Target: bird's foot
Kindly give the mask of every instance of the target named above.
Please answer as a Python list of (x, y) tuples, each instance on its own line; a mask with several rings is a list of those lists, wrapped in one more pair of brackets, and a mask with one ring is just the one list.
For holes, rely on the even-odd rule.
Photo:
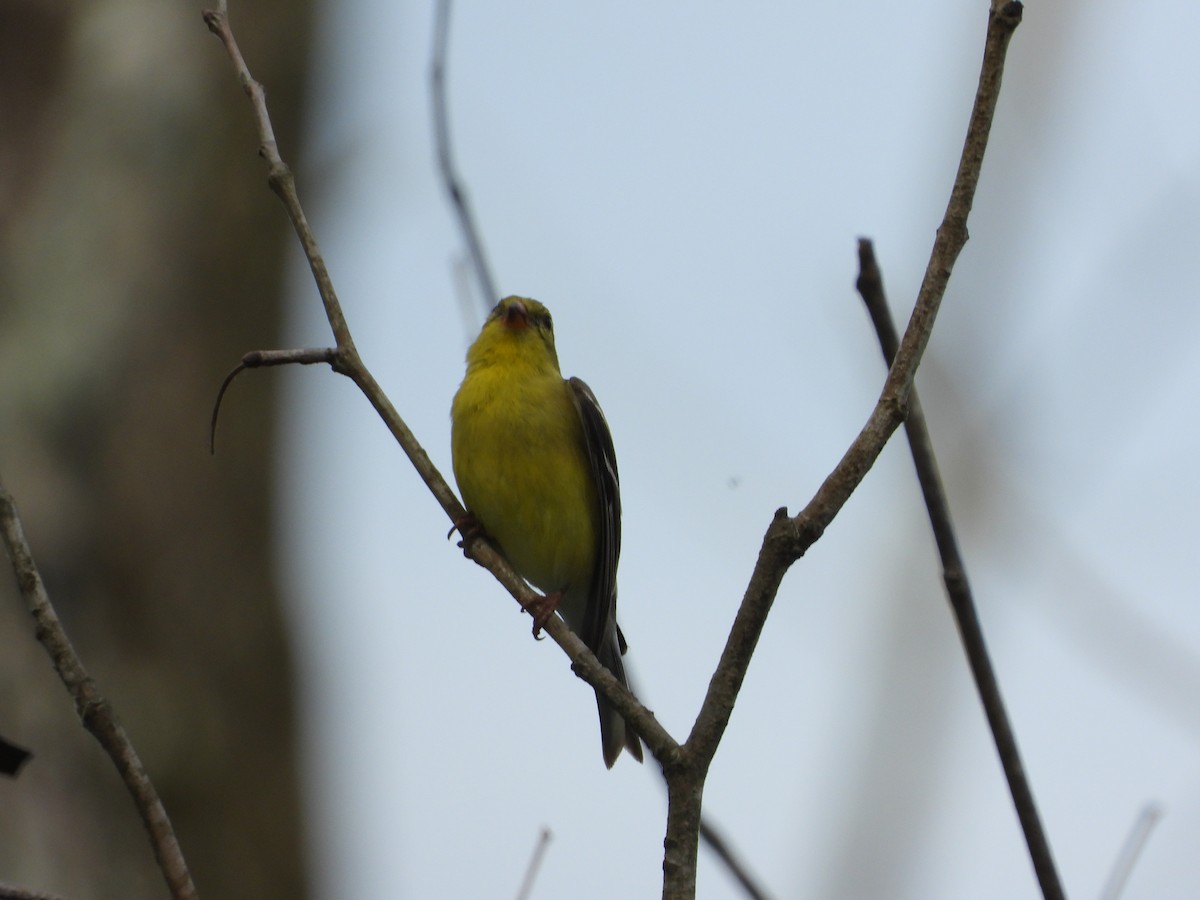
[(465, 545), (469, 540), (478, 536), (488, 537), (481, 524), (474, 515), (468, 512), (462, 517), (454, 521), (446, 536), (448, 541), (457, 530), (463, 537), (457, 544), (458, 548), (463, 548), (465, 554)]
[(538, 596), (525, 607), (533, 618), (532, 634), (536, 640), (542, 640), (541, 631), (554, 613), (562, 598), (562, 592), (554, 592), (544, 596)]

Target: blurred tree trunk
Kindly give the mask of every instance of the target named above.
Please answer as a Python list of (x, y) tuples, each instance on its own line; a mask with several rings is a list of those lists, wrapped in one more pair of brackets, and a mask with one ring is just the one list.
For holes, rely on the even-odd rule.
[[(280, 331), (282, 265), (290, 234), (257, 159), (250, 113), (222, 50), (200, 20), (201, 4), (132, 0), (10, 0), (0, 7), (0, 470), (19, 507), (49, 590), (86, 665), (117, 709), (160, 791), (202, 895), (225, 898), (300, 898), (307, 894), (299, 810), (290, 652), (273, 571), (271, 518), (276, 409), (271, 376), (244, 378), (223, 413), (220, 456), (207, 453), (208, 416), (220, 379), (246, 349), (274, 346)], [(10, 576), (0, 576), (0, 732), (36, 753), (17, 780), (0, 779), (0, 881), (75, 898), (158, 898), (166, 894), (135, 811), (111, 765), (81, 727), (34, 634)], [(259, 0), (233, 6), (231, 16), (253, 71), (267, 85), (281, 145), (294, 157), (308, 54), (310, 5)]]

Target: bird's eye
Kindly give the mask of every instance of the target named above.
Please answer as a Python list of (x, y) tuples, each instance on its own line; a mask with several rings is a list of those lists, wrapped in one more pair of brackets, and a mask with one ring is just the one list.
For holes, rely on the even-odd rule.
[(549, 312), (545, 312), (537, 317), (536, 324), (549, 332), (553, 332), (553, 327), (552, 318)]

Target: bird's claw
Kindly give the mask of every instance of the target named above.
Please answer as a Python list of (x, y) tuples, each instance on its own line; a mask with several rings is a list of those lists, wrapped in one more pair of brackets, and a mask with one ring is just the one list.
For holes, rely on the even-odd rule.
[(472, 513), (468, 512), (462, 517), (454, 521), (451, 528), (446, 535), (448, 541), (457, 530), (462, 536), (462, 540), (457, 543), (458, 548), (463, 548), (465, 553), (465, 545), (469, 539), (482, 535), (487, 536), (482, 526)]
[(532, 634), (536, 641), (543, 639), (541, 631), (554, 613), (562, 597), (561, 592), (555, 592), (545, 596), (538, 596), (527, 605), (526, 609), (533, 618)]

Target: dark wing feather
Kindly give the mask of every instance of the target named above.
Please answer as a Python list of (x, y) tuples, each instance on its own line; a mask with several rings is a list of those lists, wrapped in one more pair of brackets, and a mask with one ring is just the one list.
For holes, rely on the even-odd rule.
[(583, 426), (591, 471), (597, 488), (601, 518), (596, 568), (593, 578), (592, 592), (587, 606), (581, 638), (592, 651), (598, 654), (602, 644), (616, 628), (616, 573), (621, 543), (621, 510), (618, 472), (611, 432), (594, 394), (582, 380), (572, 377), (568, 381)]

